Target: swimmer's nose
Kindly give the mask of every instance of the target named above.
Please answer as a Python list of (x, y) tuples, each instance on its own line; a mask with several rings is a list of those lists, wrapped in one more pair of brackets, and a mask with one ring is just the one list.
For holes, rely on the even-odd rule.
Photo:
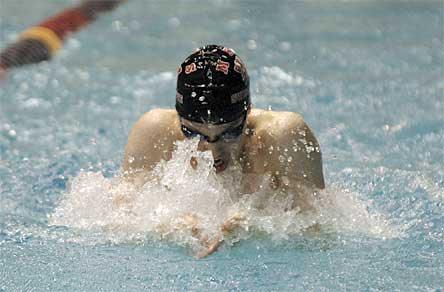
[(198, 151), (206, 151), (210, 150), (213, 151), (218, 148), (217, 145), (217, 143), (213, 142), (209, 142), (205, 140), (200, 140), (198, 144)]

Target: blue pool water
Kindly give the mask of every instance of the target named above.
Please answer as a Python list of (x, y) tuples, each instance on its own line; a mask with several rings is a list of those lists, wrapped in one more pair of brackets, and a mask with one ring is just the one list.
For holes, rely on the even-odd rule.
[[(442, 291), (444, 283), (444, 2), (347, 1), (206, 1), (152, 1), (132, 0), (70, 39), (54, 61), (13, 71), (0, 86), (0, 291), (209, 291), (326, 291), (331, 290)], [(153, 185), (136, 194), (137, 204), (131, 215), (110, 205), (130, 127), (142, 113), (152, 108), (173, 106), (175, 91), (175, 68), (194, 48), (206, 43), (218, 43), (233, 47), (246, 62), (250, 72), (254, 107), (300, 112), (316, 134), (321, 145), (327, 189), (322, 194), (326, 199), (318, 204), (321, 215), (302, 216), (281, 214), (277, 205), (269, 208), (268, 213), (251, 212), (245, 230), (210, 258), (194, 260), (192, 239), (176, 227), (175, 215), (185, 211), (199, 211), (208, 222), (222, 220), (221, 208), (227, 212), (251, 201), (241, 201), (230, 205), (226, 188), (204, 168), (200, 174), (182, 175), (190, 181), (177, 178), (189, 153), (185, 150), (161, 169), (169, 191)], [(74, 1), (22, 1), (0, 0), (0, 45), (4, 47), (28, 26), (70, 5)], [(302, 232), (311, 222), (322, 224), (321, 232)], [(209, 181), (197, 180), (204, 173)], [(222, 202), (219, 209), (210, 202)], [(123, 191), (132, 193), (128, 185)]]

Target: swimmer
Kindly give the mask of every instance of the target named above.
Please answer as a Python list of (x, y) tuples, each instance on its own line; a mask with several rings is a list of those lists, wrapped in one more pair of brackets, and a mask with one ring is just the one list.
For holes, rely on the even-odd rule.
[[(198, 49), (185, 60), (178, 69), (175, 109), (154, 109), (144, 114), (135, 124), (130, 132), (124, 155), (123, 166), (124, 176), (138, 185), (142, 185), (150, 178), (149, 173), (161, 160), (170, 160), (175, 147), (175, 142), (192, 138), (198, 138), (199, 142), (197, 147), (199, 151), (210, 151), (213, 157), (215, 173), (225, 172), (230, 166), (239, 165), (242, 170), (242, 193), (253, 193), (261, 188), (262, 178), (267, 174), (270, 178), (268, 184), (272, 189), (286, 193), (298, 194), (293, 206), (304, 210), (310, 208), (310, 197), (316, 190), (325, 189), (320, 147), (312, 131), (299, 114), (294, 112), (253, 109), (250, 97), (249, 78), (245, 64), (232, 49), (215, 45), (208, 45)], [(229, 218), (221, 227), (221, 236), (216, 236), (214, 242), (205, 244), (209, 249), (197, 256), (202, 257), (214, 252), (223, 240), (222, 235), (235, 229), (243, 218)], [(190, 164), (196, 168), (196, 160), (191, 158)]]

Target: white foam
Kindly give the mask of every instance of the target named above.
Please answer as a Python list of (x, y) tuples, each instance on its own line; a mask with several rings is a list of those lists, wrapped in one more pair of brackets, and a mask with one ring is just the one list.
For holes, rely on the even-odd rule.
[[(210, 152), (195, 152), (196, 141), (179, 142), (171, 161), (159, 163), (153, 172), (158, 179), (153, 179), (139, 189), (118, 177), (105, 179), (101, 173), (83, 172), (71, 180), (71, 185), (53, 214), (48, 217), (51, 225), (61, 225), (83, 230), (103, 232), (106, 239), (116, 242), (142, 240), (148, 236), (169, 240), (198, 249), (199, 243), (193, 234), (192, 224), (210, 237), (220, 233), (220, 226), (229, 218), (235, 214), (242, 218), (239, 222), (240, 228), (225, 241), (232, 242), (247, 237), (257, 232), (264, 233), (276, 240), (286, 239), (295, 234), (299, 235), (314, 227), (318, 230), (352, 233), (360, 233), (381, 238), (389, 238), (397, 236), (397, 232), (381, 214), (367, 212), (369, 202), (359, 201), (354, 193), (333, 188), (318, 193), (313, 198), (314, 211), (302, 212), (298, 209), (287, 211), (293, 200), (293, 195), (285, 196), (279, 193), (274, 193), (265, 186), (258, 193), (240, 195), (240, 169), (235, 166), (228, 169), (222, 174), (216, 175), (212, 167), (213, 161)], [(199, 163), (197, 169), (192, 168), (189, 161), (194, 155)], [(269, 179), (265, 176), (264, 183)]]
[(439, 201), (444, 200), (444, 189), (439, 186), (438, 182), (435, 181), (432, 176), (422, 173), (415, 175), (414, 179), (410, 182), (410, 186), (413, 190), (419, 187), (422, 188), (428, 192), (430, 200)]
[(258, 82), (261, 84), (265, 84), (273, 88), (280, 88), (286, 86), (301, 86), (305, 81), (303, 75), (294, 74), (290, 72), (286, 72), (281, 68), (277, 66), (273, 66), (269, 67), (263, 66), (260, 71), (261, 74)]

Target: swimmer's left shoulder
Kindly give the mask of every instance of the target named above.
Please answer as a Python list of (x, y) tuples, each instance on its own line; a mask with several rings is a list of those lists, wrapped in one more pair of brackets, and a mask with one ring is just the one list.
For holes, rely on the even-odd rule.
[(251, 121), (254, 123), (256, 130), (261, 130), (269, 132), (271, 131), (274, 132), (282, 132), (305, 128), (308, 127), (307, 126), (303, 118), (299, 113), (287, 111), (272, 111), (260, 110), (256, 109), (251, 112)]

